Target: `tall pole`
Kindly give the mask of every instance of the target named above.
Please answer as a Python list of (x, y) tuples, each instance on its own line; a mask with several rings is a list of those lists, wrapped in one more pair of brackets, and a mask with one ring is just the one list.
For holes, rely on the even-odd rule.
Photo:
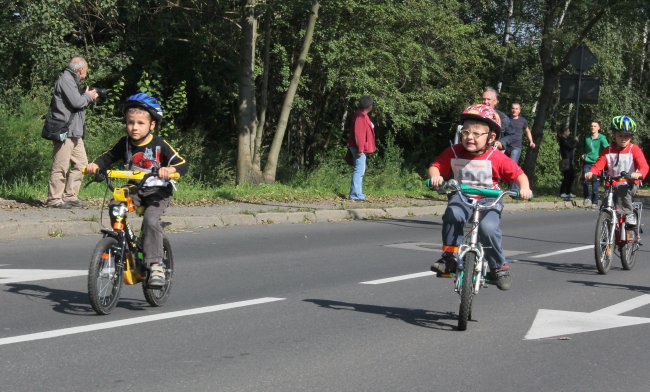
[(584, 48), (584, 44), (580, 44), (580, 56), (579, 65), (580, 63), (578, 78), (577, 96), (576, 101), (576, 113), (574, 127), (573, 136), (576, 137), (577, 133), (579, 114), (579, 110), (581, 90), (581, 78), (583, 71), (583, 60)]

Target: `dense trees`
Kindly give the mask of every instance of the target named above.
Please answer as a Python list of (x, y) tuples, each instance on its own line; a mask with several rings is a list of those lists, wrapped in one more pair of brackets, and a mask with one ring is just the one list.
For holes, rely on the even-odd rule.
[[(180, 0), (170, 1), (102, 0), (0, 0), (4, 12), (0, 20), (0, 110), (0, 137), (7, 138), (27, 113), (45, 112), (51, 84), (67, 59), (78, 52), (88, 57), (91, 68), (89, 83), (110, 88), (110, 98), (89, 113), (90, 153), (120, 134), (119, 100), (141, 88), (160, 96), (168, 116), (163, 132), (192, 157), (192, 175), (211, 184), (236, 179), (240, 183), (273, 181), (287, 173), (316, 168), (324, 153), (344, 145), (343, 123), (358, 97), (368, 93), (378, 101), (374, 115), (380, 140), (393, 139), (404, 152), (404, 167), (420, 170), (446, 144), (461, 108), (476, 99), (485, 85), (500, 86), (502, 110), (515, 100), (520, 101), (538, 140), (573, 118), (575, 108), (558, 104), (558, 77), (570, 71), (566, 56), (573, 47), (584, 41), (601, 61), (588, 73), (601, 79), (600, 104), (580, 108), (582, 125), (592, 117), (604, 119), (623, 112), (636, 117), (643, 133), (650, 122), (646, 101), (650, 87), (648, 31), (650, 10), (647, 2), (630, 0), (331, 0), (326, 2), (311, 0)], [(525, 170), (533, 176), (537, 171), (537, 162), (556, 150), (545, 151), (548, 141), (526, 155)], [(21, 124), (33, 139), (38, 138), (38, 120)], [(0, 169), (4, 180), (15, 177)], [(1, 149), (15, 148), (15, 144), (7, 143)], [(42, 154), (37, 145), (32, 155)]]

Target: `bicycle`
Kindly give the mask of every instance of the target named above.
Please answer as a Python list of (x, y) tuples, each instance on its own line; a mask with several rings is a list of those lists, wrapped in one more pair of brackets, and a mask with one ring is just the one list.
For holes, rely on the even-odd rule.
[[(93, 182), (106, 182), (107, 190), (111, 190), (114, 203), (109, 212), (112, 229), (100, 229), (104, 236), (97, 244), (93, 252), (90, 262), (88, 276), (88, 294), (92, 308), (97, 314), (104, 315), (110, 314), (117, 304), (123, 283), (129, 285), (134, 285), (142, 282), (143, 293), (146, 300), (153, 307), (160, 307), (167, 301), (172, 287), (174, 267), (173, 254), (169, 239), (163, 234), (163, 264), (165, 272), (165, 284), (161, 287), (149, 287), (147, 283), (149, 271), (144, 261), (140, 236), (135, 235), (126, 215), (130, 212), (135, 212), (141, 217), (144, 213), (144, 207), (139, 207), (136, 211), (130, 192), (138, 192), (149, 177), (157, 176), (157, 171), (148, 172), (108, 170), (104, 173), (96, 173)], [(140, 181), (136, 187), (130, 186), (114, 187), (110, 179), (122, 179)], [(180, 177), (177, 173), (172, 173), (172, 180)]]
[[(507, 195), (519, 199), (519, 191), (507, 191), (473, 187), (461, 184), (452, 179), (444, 183), (439, 189), (440, 193), (451, 193), (460, 192), (464, 195), (471, 195), (495, 198), (493, 202), (486, 204), (479, 204), (477, 199), (461, 198), (464, 203), (472, 209), (471, 215), (466, 225), (471, 227), (464, 237), (463, 243), (459, 247), (458, 256), (459, 264), (454, 280), (454, 291), (460, 295), (460, 300), (458, 324), (458, 330), (463, 331), (467, 329), (468, 320), (472, 320), (472, 309), (473, 297), (478, 294), (481, 287), (485, 288), (489, 282), (488, 275), (488, 264), (484, 256), (484, 248), (479, 239), (479, 225), (481, 218), (481, 211), (492, 209)], [(429, 185), (429, 179), (426, 184)]]
[(595, 231), (595, 260), (597, 269), (599, 274), (606, 274), (610, 269), (612, 261), (612, 253), (618, 253), (624, 270), (631, 270), (634, 266), (636, 262), (636, 254), (640, 246), (640, 235), (642, 232), (641, 218), (643, 206), (641, 202), (633, 202), (634, 209), (637, 219), (637, 225), (632, 227), (625, 225), (626, 216), (623, 214), (618, 214), (614, 205), (614, 182), (621, 180), (631, 180), (628, 174), (624, 172), (619, 176), (612, 176), (606, 175), (602, 177), (605, 188), (605, 196), (600, 208)]

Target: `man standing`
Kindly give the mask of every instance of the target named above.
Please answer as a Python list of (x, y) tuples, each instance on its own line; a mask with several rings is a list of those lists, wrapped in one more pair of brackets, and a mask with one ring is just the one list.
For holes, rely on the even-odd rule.
[(50, 106), (50, 116), (67, 124), (67, 137), (63, 142), (53, 141), (53, 159), (48, 188), (48, 197), (46, 203), (47, 207), (68, 209), (75, 207), (83, 207), (83, 203), (77, 198), (83, 175), (80, 170), (87, 165), (87, 158), (83, 139), (85, 128), (85, 108), (98, 98), (98, 94), (94, 89), (86, 88), (84, 92), (81, 91), (80, 81), (86, 79), (88, 70), (88, 65), (84, 57), (78, 56), (71, 59), (68, 65), (63, 71), (55, 84), (53, 97)]
[(535, 144), (526, 118), (521, 115), (521, 105), (518, 103), (512, 103), (511, 108), (510, 125), (510, 129), (505, 131), (503, 137), (499, 140), (504, 146), (511, 159), (518, 163), (521, 156), (522, 148), (522, 141), (524, 130), (528, 139), (530, 148), (535, 148)]
[(363, 178), (366, 168), (366, 154), (374, 153), (376, 149), (374, 126), (367, 114), (373, 109), (373, 99), (369, 96), (363, 96), (360, 99), (348, 140), (348, 146), (354, 157), (354, 166), (349, 196), (349, 200), (360, 202), (367, 202), (362, 189), (363, 183)]
[[(498, 94), (496, 90), (491, 87), (487, 87), (482, 94), (481, 103), (495, 110), (498, 115), (499, 115), (501, 122), (503, 134), (507, 134), (512, 131), (510, 131), (511, 126), (509, 117), (499, 110), (496, 107), (498, 103)], [(498, 141), (494, 143), (499, 149), (503, 149), (503, 145)]]
[[(582, 153), (581, 157), (584, 163), (583, 168), (583, 174), (589, 172), (591, 168), (598, 158), (603, 150), (609, 145), (605, 136), (599, 133), (600, 127), (600, 122), (595, 120), (590, 123), (590, 135), (586, 135), (581, 145), (581, 149)], [(599, 180), (598, 176), (593, 176), (591, 180), (585, 179), (583, 183), (583, 193), (584, 199), (583, 206), (586, 207), (598, 208), (599, 190)], [(590, 190), (590, 184), (591, 186), (591, 193)]]

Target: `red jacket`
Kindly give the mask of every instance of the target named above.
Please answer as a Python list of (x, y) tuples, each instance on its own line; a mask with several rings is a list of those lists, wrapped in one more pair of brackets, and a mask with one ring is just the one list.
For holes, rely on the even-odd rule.
[[(641, 173), (642, 179), (646, 177), (650, 169), (643, 152), (638, 145), (630, 143), (624, 150), (617, 146), (611, 146), (603, 150), (598, 158), (590, 170), (591, 174), (598, 175), (606, 166), (610, 176), (619, 176), (622, 171), (630, 173), (637, 171)], [(640, 180), (635, 180), (636, 185), (640, 183)], [(627, 160), (621, 157), (630, 156)]]
[(354, 121), (354, 125), (350, 131), (348, 142), (348, 147), (355, 147), (358, 149), (358, 153), (372, 153), (376, 151), (376, 144), (375, 139), (374, 126), (366, 112), (362, 110), (358, 110), (355, 115)]

